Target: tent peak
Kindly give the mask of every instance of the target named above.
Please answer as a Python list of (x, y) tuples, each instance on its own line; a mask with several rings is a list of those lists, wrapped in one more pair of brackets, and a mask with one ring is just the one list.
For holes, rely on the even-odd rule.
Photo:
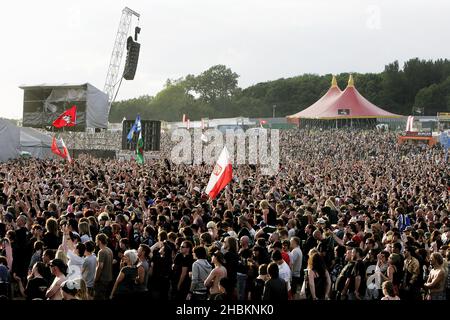
[(352, 73), (351, 75), (350, 73), (347, 87), (354, 87), (354, 81)]
[(331, 87), (337, 87), (337, 81), (335, 75), (332, 76)]

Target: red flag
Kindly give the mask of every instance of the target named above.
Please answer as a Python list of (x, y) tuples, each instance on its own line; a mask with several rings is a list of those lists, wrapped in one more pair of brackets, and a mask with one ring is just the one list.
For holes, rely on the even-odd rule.
[(67, 126), (75, 126), (76, 124), (76, 106), (74, 105), (69, 109), (65, 111), (53, 122), (53, 126), (57, 128), (59, 128)]
[(224, 147), (217, 161), (212, 173), (208, 184), (206, 188), (205, 193), (207, 193), (211, 199), (214, 199), (217, 195), (232, 179), (232, 166), (230, 158), (228, 151), (226, 147)]
[(63, 140), (61, 138), (61, 142), (63, 146), (63, 151), (60, 150), (57, 145), (56, 139), (57, 138), (53, 137), (51, 148), (52, 152), (58, 156), (69, 161), (70, 162), (72, 162), (72, 158), (71, 158), (67, 148)]
[(57, 138), (53, 137), (51, 148), (52, 152), (57, 155), (63, 158), (65, 158), (63, 154), (59, 149), (57, 145), (56, 139)]

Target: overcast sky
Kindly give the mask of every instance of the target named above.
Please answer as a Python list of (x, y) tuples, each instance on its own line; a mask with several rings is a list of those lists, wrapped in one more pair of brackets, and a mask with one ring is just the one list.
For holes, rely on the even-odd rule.
[(305, 73), (380, 72), (387, 63), (397, 60), (401, 63), (413, 57), (428, 59), (449, 58), (450, 1), (388, 0), (383, 1), (347, 0), (91, 0), (64, 1), (50, 0), (30, 1), (16, 0), (2, 2), (0, 25), (2, 44), (0, 54), (0, 90), (1, 94), (0, 117), (22, 118), (23, 91), (17, 87), (22, 84), (88, 82), (103, 90), (110, 58), (122, 10), (126, 6), (140, 13), (141, 51), (135, 80), (123, 82), (118, 99), (135, 97), (145, 94), (153, 95), (163, 88), (166, 79), (199, 73), (216, 64), (224, 64), (240, 75), (239, 84), (243, 88), (262, 81), (289, 77)]

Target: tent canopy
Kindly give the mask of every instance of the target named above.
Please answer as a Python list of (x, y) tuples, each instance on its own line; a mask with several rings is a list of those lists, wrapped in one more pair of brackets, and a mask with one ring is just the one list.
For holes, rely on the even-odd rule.
[(343, 92), (337, 87), (335, 77), (333, 76), (332, 86), (324, 96), (311, 106), (293, 115), (287, 117), (289, 122), (295, 122), (302, 118), (307, 119), (319, 119), (324, 120), (343, 119), (366, 118), (397, 118), (402, 116), (388, 112), (370, 102), (359, 93), (355, 87), (352, 75), (350, 75), (347, 88)]
[[(48, 159), (55, 158), (55, 155), (51, 152), (51, 147), (53, 139), (51, 136), (41, 132), (33, 128), (25, 127), (20, 127), (20, 150), (30, 153), (32, 157), (42, 159)], [(62, 146), (60, 140), (57, 140), (57, 145), (61, 150)]]
[(0, 119), (0, 144), (1, 148), (0, 155), (0, 162), (5, 162), (11, 159), (15, 159), (15, 158), (19, 157), (20, 153), (20, 147), (19, 149), (20, 141), (20, 131), (18, 127), (9, 121), (4, 119)]
[(331, 101), (335, 100), (342, 92), (340, 88), (338, 87), (336, 77), (333, 75), (331, 86), (327, 92), (317, 101), (313, 104), (307, 108), (293, 115), (287, 117), (288, 122), (294, 122), (300, 118), (305, 118), (307, 115), (319, 113), (325, 111)]
[[(5, 162), (9, 160), (19, 158), (22, 152), (27, 153), (35, 158), (42, 159), (53, 159), (57, 157), (51, 150), (51, 146), (53, 140), (52, 136), (43, 133), (33, 128), (25, 127), (18, 127), (5, 119), (0, 119), (0, 144), (1, 148), (0, 157), (0, 162)], [(62, 144), (60, 140), (57, 140), (57, 144), (60, 149), (62, 148)]]

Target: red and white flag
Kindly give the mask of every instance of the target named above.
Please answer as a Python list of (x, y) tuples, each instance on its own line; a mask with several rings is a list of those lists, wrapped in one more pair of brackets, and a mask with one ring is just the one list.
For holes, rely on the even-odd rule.
[(76, 106), (74, 105), (69, 109), (65, 111), (53, 122), (53, 126), (57, 128), (59, 128), (67, 126), (75, 126), (76, 124)]
[(57, 145), (56, 139), (57, 138), (53, 137), (51, 148), (52, 152), (57, 155), (61, 157), (63, 157), (63, 155), (61, 151), (59, 149)]
[(61, 138), (61, 143), (63, 147), (63, 151), (62, 151), (58, 148), (56, 139), (57, 138), (53, 137), (51, 148), (52, 152), (58, 156), (69, 161), (70, 162), (72, 162), (72, 158), (71, 158), (67, 148), (63, 140)]
[(62, 138), (61, 137), (61, 141), (63, 148), (63, 154), (66, 159), (71, 163), (72, 161), (72, 159), (70, 155), (67, 147), (64, 142)]
[(219, 193), (232, 179), (232, 166), (229, 154), (227, 149), (225, 145), (216, 163), (205, 191), (205, 193), (209, 195), (210, 199), (214, 199)]
[(406, 130), (404, 131), (409, 132), (413, 131), (413, 126), (414, 116), (408, 116), (407, 122), (406, 125)]
[(265, 120), (260, 120), (260, 127), (263, 128), (263, 125), (267, 124), (267, 121)]

